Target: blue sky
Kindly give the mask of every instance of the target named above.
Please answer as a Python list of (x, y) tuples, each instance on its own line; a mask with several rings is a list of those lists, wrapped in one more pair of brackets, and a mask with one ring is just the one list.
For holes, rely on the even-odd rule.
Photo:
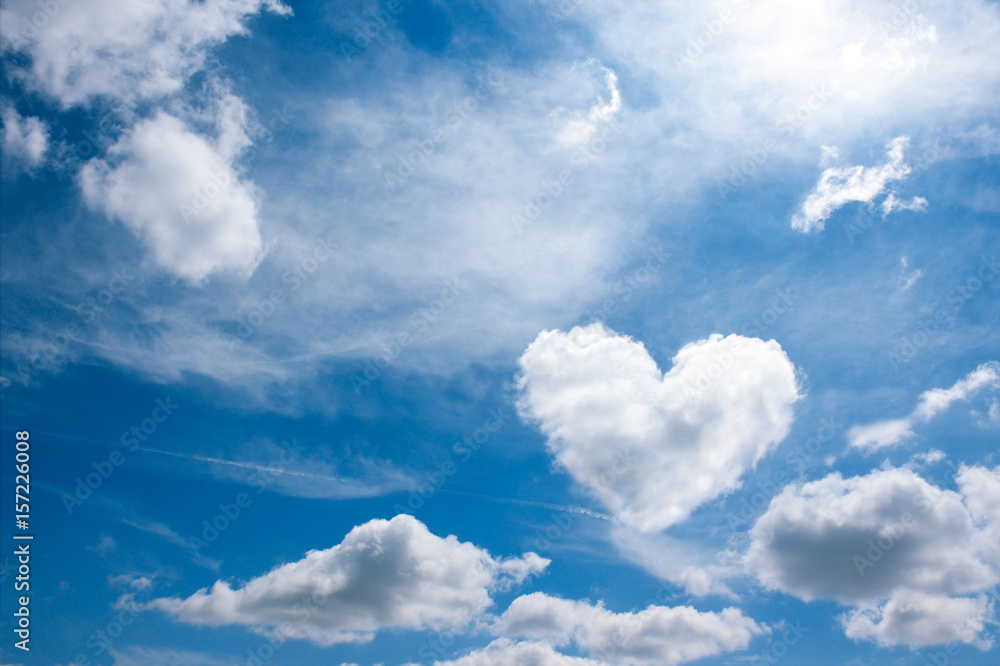
[[(883, 2), (736, 0), (691, 3), (543, 0), (528, 2), (193, 0), (8, 0), (0, 8), (0, 145), (2, 470), (0, 664), (384, 664), (592, 666), (599, 664), (984, 664), (996, 662), (1000, 537), (1000, 177), (1000, 9), (993, 0)], [(14, 472), (16, 432), (28, 430), (31, 443), (31, 652), (15, 647)]]

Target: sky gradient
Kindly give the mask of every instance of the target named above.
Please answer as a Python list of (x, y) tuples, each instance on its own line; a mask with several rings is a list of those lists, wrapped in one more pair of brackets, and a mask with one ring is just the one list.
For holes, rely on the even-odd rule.
[[(613, 0), (298, 2), (274, 0), (5, 0), (0, 7), (0, 281), (0, 498), (0, 664), (563, 666), (697, 664), (995, 664), (1000, 586), (1000, 5), (993, 0), (721, 0), (673, 3)], [(17, 648), (15, 489), (17, 432), (30, 432), (31, 651)]]

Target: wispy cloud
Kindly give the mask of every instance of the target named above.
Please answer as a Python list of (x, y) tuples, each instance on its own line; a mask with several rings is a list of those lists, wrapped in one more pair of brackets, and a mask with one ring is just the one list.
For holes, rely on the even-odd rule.
[[(209, 465), (209, 473), (217, 478), (230, 480), (289, 495), (316, 498), (341, 499), (373, 497), (411, 488), (417, 483), (410, 475), (396, 468), (391, 462), (356, 456), (338, 463), (304, 455), (302, 447), (286, 442), (284, 446), (264, 443), (247, 450), (255, 454), (255, 460), (234, 460), (192, 453), (174, 452), (148, 448), (137, 449), (145, 452)], [(353, 475), (338, 473), (338, 466), (350, 466)]]
[(969, 400), (979, 390), (1000, 386), (1000, 363), (990, 362), (979, 366), (965, 378), (960, 380), (949, 389), (933, 389), (922, 393), (915, 408), (908, 416), (897, 419), (884, 420), (865, 425), (854, 426), (848, 430), (847, 435), (850, 446), (868, 452), (898, 444), (913, 436), (913, 427), (918, 424), (928, 422), (956, 402)]
[[(823, 229), (826, 221), (835, 210), (850, 202), (863, 202), (870, 203), (884, 192), (889, 183), (905, 178), (913, 169), (904, 162), (904, 150), (909, 142), (909, 137), (901, 136), (891, 141), (888, 147), (887, 159), (883, 164), (876, 166), (830, 167), (823, 172), (813, 192), (808, 195), (800, 210), (792, 219), (792, 228), (806, 233)], [(884, 214), (907, 207), (911, 210), (918, 210), (922, 207), (914, 200), (910, 206), (899, 201), (890, 193), (891, 201), (887, 198), (883, 205)]]

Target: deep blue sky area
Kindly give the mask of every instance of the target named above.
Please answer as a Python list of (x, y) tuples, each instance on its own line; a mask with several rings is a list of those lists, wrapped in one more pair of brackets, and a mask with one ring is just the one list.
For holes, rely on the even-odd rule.
[(1000, 11), (994, 1), (871, 3), (720, 0), (684, 3), (547, 0), (496, 3), (399, 0), (375, 2), (4, 0), (0, 15), (0, 666), (54, 665), (649, 666), (668, 664), (995, 664), (1000, 593), (1000, 126)]

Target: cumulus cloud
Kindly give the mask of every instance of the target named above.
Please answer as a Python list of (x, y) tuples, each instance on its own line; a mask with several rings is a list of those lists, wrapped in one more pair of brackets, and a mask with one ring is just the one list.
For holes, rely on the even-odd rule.
[(143, 608), (161, 610), (188, 624), (214, 626), (238, 624), (252, 627), (261, 632), (276, 631), (286, 637), (306, 639), (322, 645), (350, 642), (368, 642), (383, 628), (444, 630), (461, 628), (492, 605), (491, 592), (521, 583), (528, 576), (542, 571), (550, 561), (529, 552), (520, 558), (494, 559), (488, 552), (470, 543), (459, 542), (455, 536), (440, 538), (430, 533), (424, 524), (409, 516), (399, 515), (390, 520), (373, 520), (354, 528), (340, 544), (329, 549), (309, 551), (303, 559), (279, 567), (234, 589), (225, 581), (217, 581), (211, 588), (200, 590), (187, 598), (160, 598), (145, 604)]
[(914, 197), (909, 201), (902, 200), (897, 198), (894, 193), (890, 193), (882, 202), (883, 219), (896, 210), (908, 210), (916, 212), (923, 212), (926, 208), (928, 204), (927, 198), (919, 197)]
[[(881, 165), (870, 167), (859, 166), (847, 167), (830, 167), (823, 172), (814, 191), (808, 195), (800, 210), (792, 219), (792, 228), (806, 233), (824, 228), (825, 222), (834, 211), (850, 202), (872, 202), (884, 191), (889, 183), (905, 178), (912, 170), (904, 161), (904, 150), (910, 139), (902, 135), (891, 141), (888, 146), (887, 161)], [(892, 210), (906, 207), (892, 195), (892, 202), (883, 204), (883, 211), (887, 216)]]
[(80, 171), (80, 184), (88, 205), (123, 223), (144, 241), (151, 250), (158, 265), (193, 283), (199, 283), (215, 271), (233, 271), (246, 275), (254, 270), (263, 252), (258, 219), (259, 208), (253, 183), (240, 179), (233, 162), (249, 143), (245, 130), (245, 107), (238, 98), (227, 96), (220, 102), (218, 114), (218, 137), (213, 141), (190, 129), (184, 121), (162, 111), (138, 124), (110, 148), (108, 159), (92, 159)]
[(912, 428), (917, 424), (928, 422), (947, 409), (955, 402), (969, 400), (978, 390), (1000, 386), (1000, 363), (988, 362), (979, 366), (966, 377), (960, 380), (949, 389), (933, 389), (922, 393), (916, 406), (912, 413), (904, 418), (884, 420), (861, 426), (854, 426), (848, 430), (847, 435), (850, 446), (867, 451), (871, 451), (898, 444), (914, 435)]
[[(485, 647), (458, 659), (445, 661), (434, 661), (435, 666), (601, 666), (601, 662), (586, 658), (567, 656), (556, 651), (548, 644), (529, 641), (512, 641), (506, 638), (498, 638)], [(418, 666), (413, 663), (404, 666)]]
[(264, 11), (287, 15), (292, 11), (278, 0), (228, 0), (224, 2), (199, 2), (192, 0), (152, 0), (130, 1), (77, 0), (46, 3), (49, 9), (31, 0), (10, 0), (0, 11), (0, 32), (4, 49), (26, 53), (31, 59), (30, 68), (15, 71), (31, 86), (59, 100), (64, 107), (83, 104), (91, 98), (101, 96), (123, 101), (157, 97), (180, 90), (188, 76), (202, 67), (208, 49), (233, 35), (247, 32), (244, 24), (248, 16)]
[(557, 462), (626, 524), (642, 531), (656, 531), (683, 520), (698, 506), (740, 486), (740, 477), (785, 437), (793, 419), (792, 404), (799, 398), (794, 367), (776, 341), (717, 335), (683, 347), (674, 358), (671, 370), (663, 374), (642, 344), (595, 324), (567, 332), (542, 331), (520, 358), (519, 405), (521, 417), (538, 423)]
[(955, 642), (964, 642), (985, 650), (992, 646), (992, 641), (981, 636), (985, 626), (994, 616), (984, 595), (972, 598), (925, 594), (907, 591), (893, 597), (881, 607), (857, 609), (842, 616), (841, 621), (847, 636), (856, 640), (871, 640), (884, 647), (899, 645), (922, 646)]
[[(813, 482), (786, 486), (750, 531), (751, 544), (746, 557), (747, 565), (765, 587), (791, 594), (803, 600), (832, 599), (857, 608), (844, 619), (849, 635), (885, 643), (932, 644), (942, 637), (982, 645), (978, 630), (969, 632), (986, 619), (980, 600), (965, 595), (981, 593), (1000, 582), (998, 553), (988, 545), (997, 526), (995, 509), (987, 510), (978, 503), (991, 501), (998, 473), (969, 467), (965, 479), (971, 496), (933, 486), (909, 469), (888, 468), (845, 480), (838, 472)], [(932, 597), (947, 597), (946, 612), (936, 616), (927, 610), (936, 606)]]
[(972, 517), (982, 529), (980, 533), (980, 546), (994, 562), (1000, 562), (1000, 466), (990, 469), (979, 466), (969, 466), (963, 465), (956, 476), (956, 480)]
[(45, 123), (37, 117), (22, 117), (13, 106), (4, 106), (0, 115), (3, 121), (2, 136), (2, 153), (7, 158), (22, 162), (29, 168), (37, 167), (42, 161), (49, 146), (49, 130)]
[(559, 647), (568, 645), (571, 641), (601, 663), (646, 666), (682, 663), (729, 651), (745, 649), (754, 637), (769, 631), (734, 608), (727, 608), (719, 612), (700, 612), (690, 606), (668, 607), (651, 605), (644, 610), (630, 613), (612, 613), (599, 604), (561, 599), (539, 592), (516, 598), (493, 629), (506, 637), (521, 637)]

